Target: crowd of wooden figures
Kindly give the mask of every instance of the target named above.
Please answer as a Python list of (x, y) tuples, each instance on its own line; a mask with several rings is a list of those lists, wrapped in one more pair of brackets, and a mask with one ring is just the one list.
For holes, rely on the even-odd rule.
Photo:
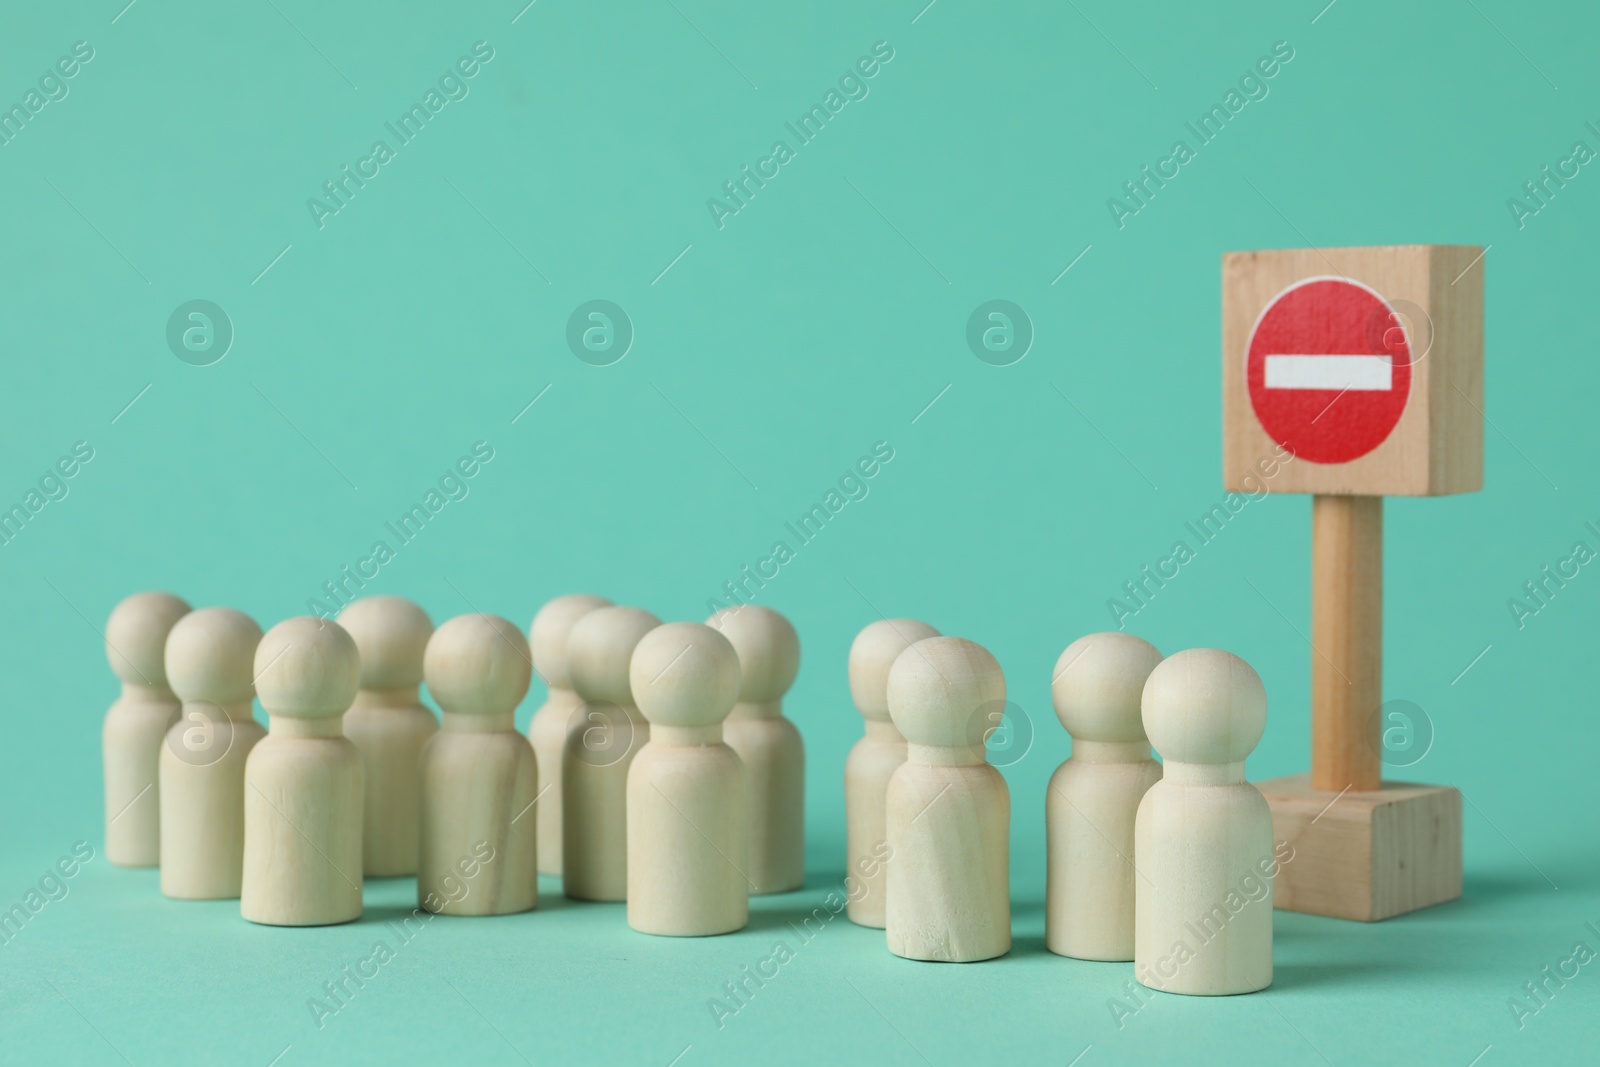
[[(335, 620), (294, 617), (264, 633), (248, 615), (150, 591), (117, 605), (106, 628), (107, 655), (124, 688), (103, 724), (107, 856), (115, 865), (160, 867), (161, 892), (172, 899), (238, 899), (247, 921), (302, 927), (352, 921), (361, 915), (363, 877), (416, 876), (419, 908), (448, 915), (498, 915), (535, 909), (538, 872), (559, 876), (570, 899), (625, 902), (628, 925), (650, 935), (728, 934), (747, 925), (750, 895), (792, 892), (804, 884), (804, 745), (781, 704), (799, 669), (800, 640), (784, 616), (754, 604), (726, 609), (704, 623), (662, 622), (649, 612), (584, 594), (557, 597), (537, 612), (528, 634), (497, 615), (459, 615), (436, 629), (423, 609), (405, 598), (378, 595), (349, 603)], [(1051, 698), (1074, 744), (1047, 789), (1047, 947), (1063, 957), (1132, 962), (1139, 982), (1174, 993), (1252, 993), (1272, 981), (1272, 877), (1288, 857), (1274, 851), (1270, 810), (1243, 770), (1265, 726), (1265, 694), (1256, 672), (1231, 653), (1199, 648), (1168, 657), (1127, 633), (1096, 633), (1072, 643), (1054, 667)], [(965, 962), (996, 958), (1010, 950), (1009, 788), (985, 752), (1006, 697), (1002, 668), (985, 648), (909, 619), (883, 619), (862, 629), (849, 651), (849, 688), (866, 724), (845, 765), (848, 918), (886, 931), (888, 950), (908, 959)], [(525, 737), (513, 720), (536, 672), (549, 690)], [(252, 716), (256, 697), (269, 718), (265, 731)], [(424, 682), (442, 716), (420, 703)]]

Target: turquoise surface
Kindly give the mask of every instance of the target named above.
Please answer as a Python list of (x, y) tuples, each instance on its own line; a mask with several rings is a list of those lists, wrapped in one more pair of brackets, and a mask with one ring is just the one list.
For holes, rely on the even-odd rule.
[[(1600, 477), (1594, 457), (1597, 96), (1593, 8), (1573, 3), (977, 4), (953, 0), (756, 6), (717, 2), (376, 4), (73, 0), (0, 12), (0, 509), (24, 508), (0, 543), (6, 731), (0, 750), (0, 906), (28, 912), (0, 949), (0, 1058), (9, 1063), (547, 1063), (1560, 1064), (1592, 1062), (1600, 1034), (1595, 689)], [(1109, 603), (1220, 500), (1219, 257), (1227, 249), (1410, 243), (1487, 245), (1487, 480), (1483, 493), (1387, 505), (1386, 696), (1410, 702), (1391, 772), (1465, 792), (1466, 891), (1461, 901), (1373, 926), (1279, 913), (1274, 986), (1263, 995), (1211, 1001), (1160, 996), (1128, 1015), (1130, 966), (1065, 961), (1042, 950), (1043, 791), (1070, 747), (1047, 698), (1054, 658), (1076, 636), (1115, 626)], [(805, 657), (787, 708), (808, 742), (808, 887), (758, 902), (748, 931), (689, 942), (632, 934), (619, 907), (572, 905), (547, 880), (536, 914), (427, 923), (331, 1014), (307, 1006), (410, 914), (411, 882), (372, 882), (360, 924), (290, 932), (243, 923), (235, 905), (167, 902), (152, 871), (115, 870), (104, 860), (98, 723), (116, 692), (97, 630), (121, 596), (151, 587), (246, 610), (265, 625), (316, 608), (349, 567), (371, 591), (413, 596), (438, 620), (476, 609), (526, 621), (550, 595), (586, 589), (675, 618), (702, 619), (739, 579), (798, 626)], [(918, 617), (994, 650), (1010, 678), (1011, 728), (994, 746), (1012, 790), (1013, 952), (981, 966), (923, 966), (889, 956), (879, 935), (833, 918), (808, 940), (795, 927), (843, 883), (842, 764), (860, 728), (843, 672), (850, 638), (880, 613)], [(1222, 646), (1255, 664), (1271, 700), (1253, 779), (1308, 766), (1309, 500), (1279, 493), (1248, 503), (1124, 624), (1164, 649)], [(731, 1016), (711, 1004), (781, 942), (792, 957)], [(1147, 167), (1177, 172), (1133, 211), (1122, 188)], [(836, 490), (837, 512), (806, 542), (787, 528)], [(1188, 128), (1234, 92), (1237, 112), (1203, 143)], [(408, 540), (388, 530), (433, 491), (436, 508)], [(445, 477), (475, 446), (493, 453), (471, 480)], [(893, 454), (869, 480), (849, 476), (874, 447)]]

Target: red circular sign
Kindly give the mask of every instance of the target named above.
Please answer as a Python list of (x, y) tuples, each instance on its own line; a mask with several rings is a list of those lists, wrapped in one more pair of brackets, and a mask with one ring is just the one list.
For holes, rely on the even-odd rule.
[(1247, 388), (1256, 417), (1271, 438), (1298, 458), (1328, 465), (1349, 462), (1371, 452), (1389, 436), (1405, 409), (1412, 382), (1411, 344), (1403, 321), (1385, 299), (1364, 285), (1343, 278), (1319, 277), (1300, 281), (1277, 295), (1257, 319), (1247, 346)]

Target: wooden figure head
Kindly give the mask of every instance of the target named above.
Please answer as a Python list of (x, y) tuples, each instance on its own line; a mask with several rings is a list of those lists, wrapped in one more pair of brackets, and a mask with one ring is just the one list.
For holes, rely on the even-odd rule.
[(467, 614), (453, 618), (436, 629), (427, 644), (424, 659), (424, 672), (427, 688), (444, 712), (467, 715), (495, 715), (513, 712), (528, 691), (533, 670), (526, 640), (518, 627), (502, 617), (484, 614)]
[(361, 675), (360, 655), (354, 638), (336, 622), (311, 616), (288, 619), (273, 626), (261, 640), (255, 652), (254, 665), (258, 698), (269, 715), (305, 719), (335, 718), (348, 710), (358, 691)]
[(574, 625), (567, 640), (567, 661), (574, 690), (586, 701), (631, 706), (634, 702), (629, 680), (629, 665), (636, 646), (652, 630), (661, 625), (661, 620), (648, 611), (633, 607), (607, 606), (585, 613)]
[(1166, 658), (1152, 670), (1142, 694), (1142, 721), (1149, 740), (1164, 761), (1191, 764), (1224, 765), (1242, 763), (1263, 736), (1266, 719), (1266, 695), (1260, 677), (1244, 660), (1230, 653), (1213, 649), (1190, 649)]
[(694, 622), (673, 622), (654, 628), (637, 643), (630, 662), (631, 691), (641, 713), (654, 725), (677, 727), (702, 727), (721, 723), (733, 708), (740, 690), (740, 660), (732, 644), (716, 630)]
[(779, 701), (793, 684), (799, 670), (800, 646), (797, 633), (786, 618), (772, 609), (756, 605), (742, 605), (718, 611), (706, 622), (729, 640), (738, 653), (742, 671), (740, 701), (748, 703), (769, 703)]
[(550, 687), (572, 688), (568, 660), (568, 642), (572, 627), (585, 615), (599, 608), (611, 606), (611, 602), (603, 597), (583, 594), (557, 596), (545, 604), (535, 615), (530, 626), (529, 637), (534, 667), (541, 679)]
[(883, 619), (868, 625), (860, 631), (851, 646), (848, 659), (849, 683), (853, 700), (861, 714), (869, 721), (890, 722), (887, 692), (889, 672), (898, 656), (916, 642), (939, 635), (939, 631), (924, 623), (909, 619)]
[(1134, 635), (1120, 632), (1091, 633), (1066, 647), (1054, 667), (1051, 695), (1057, 717), (1075, 741), (1108, 742), (1143, 742), (1147, 740), (1141, 718), (1141, 696), (1150, 674), (1163, 659), (1158, 649)]
[(981, 754), (986, 732), (994, 724), (994, 710), (1004, 704), (1006, 691), (1003, 673), (996, 659), (984, 647), (963, 638), (936, 636), (914, 643), (897, 657), (888, 675), (887, 700), (893, 723), (909, 743), (932, 747), (977, 748)]
[(263, 636), (259, 625), (244, 613), (224, 607), (209, 607), (190, 612), (173, 624), (165, 645), (165, 665), (168, 683), (179, 698), (185, 701), (230, 705), (251, 701), (254, 695), (254, 653)]
[(105, 632), (106, 654), (113, 672), (123, 682), (164, 686), (167, 681), (164, 659), (168, 636), (175, 623), (192, 610), (189, 604), (177, 596), (163, 592), (141, 592), (125, 598), (111, 612)]
[(353, 601), (339, 613), (337, 620), (354, 641), (360, 656), (360, 687), (369, 690), (408, 690), (422, 684), (425, 649), (434, 629), (428, 614), (415, 602), (400, 596), (370, 596)]

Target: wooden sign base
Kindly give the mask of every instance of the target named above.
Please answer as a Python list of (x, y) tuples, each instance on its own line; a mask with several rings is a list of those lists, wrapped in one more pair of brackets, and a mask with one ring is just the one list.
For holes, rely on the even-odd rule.
[(1462, 890), (1462, 796), (1454, 787), (1387, 782), (1375, 791), (1322, 792), (1311, 788), (1309, 776), (1300, 775), (1256, 783), (1272, 810), (1274, 840), (1293, 847), (1292, 858), (1282, 860), (1274, 885), (1274, 906), (1279, 909), (1352, 920), (1376, 921), (1459, 898)]

